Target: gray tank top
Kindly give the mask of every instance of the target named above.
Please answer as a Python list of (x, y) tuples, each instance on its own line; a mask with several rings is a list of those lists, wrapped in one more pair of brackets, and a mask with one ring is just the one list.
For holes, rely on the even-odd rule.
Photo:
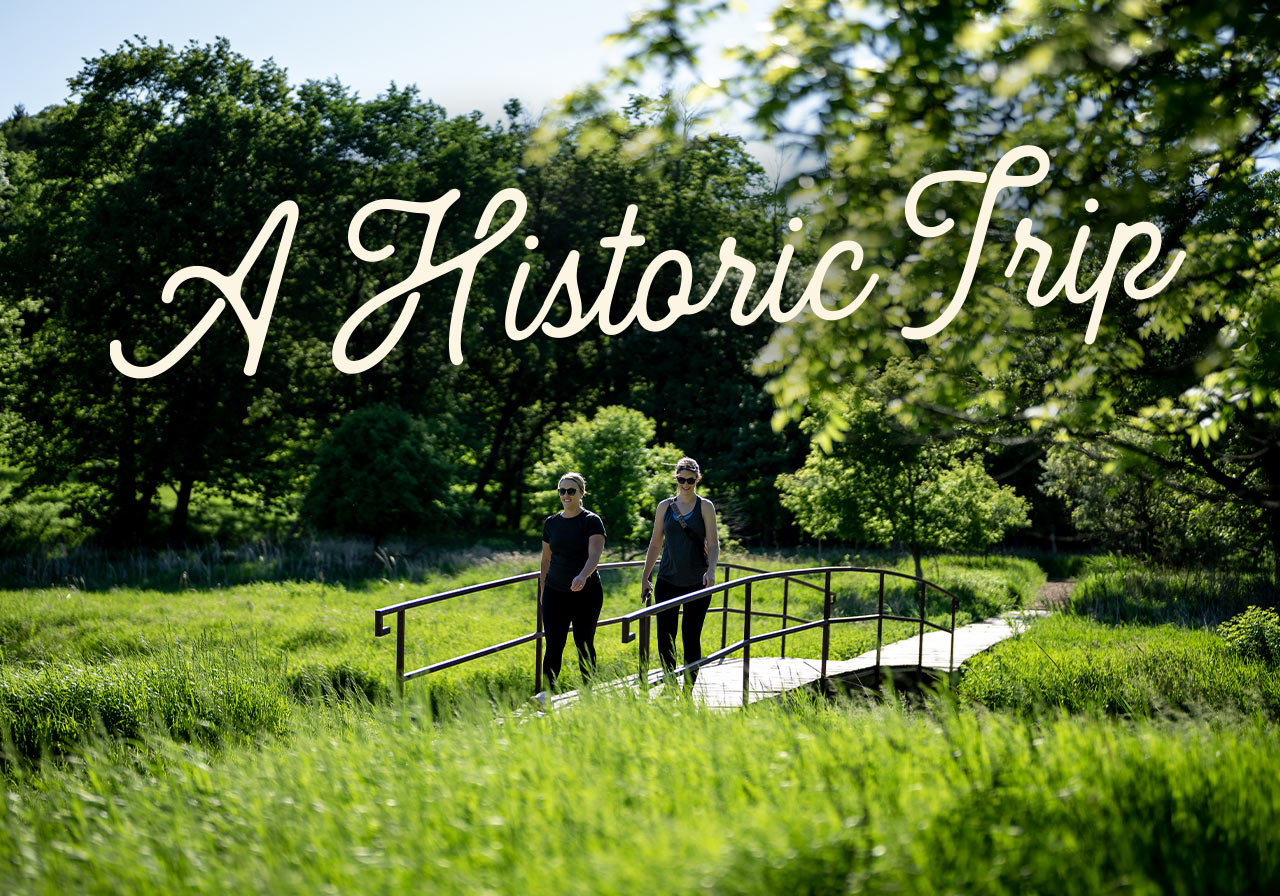
[(656, 576), (676, 587), (700, 586), (707, 567), (704, 547), (706, 539), (706, 529), (701, 513), (702, 500), (699, 496), (691, 512), (683, 518), (690, 532), (685, 532), (677, 518), (676, 502), (673, 498), (668, 502), (664, 518), (664, 545)]

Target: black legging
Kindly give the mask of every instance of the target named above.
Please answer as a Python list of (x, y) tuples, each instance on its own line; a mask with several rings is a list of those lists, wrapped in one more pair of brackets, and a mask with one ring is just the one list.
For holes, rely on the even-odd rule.
[(546, 652), (542, 669), (550, 687), (554, 688), (561, 670), (563, 652), (571, 624), (578, 655), (579, 668), (585, 683), (595, 670), (597, 657), (594, 645), (594, 635), (603, 604), (602, 584), (598, 575), (592, 575), (586, 582), (582, 590), (577, 592), (546, 586), (542, 594), (544, 631), (546, 636)]
[[(682, 641), (685, 665), (693, 663), (702, 658), (700, 640), (701, 632), (711, 599), (709, 595), (683, 604), (684, 624)], [(675, 641), (681, 608), (677, 607), (656, 614), (657, 623), (658, 650), (662, 666), (668, 670), (676, 668)], [(659, 603), (701, 589), (703, 585), (685, 586), (675, 586), (660, 578), (655, 583), (655, 602)], [(697, 676), (697, 669), (688, 669), (686, 673), (686, 685), (692, 688)]]

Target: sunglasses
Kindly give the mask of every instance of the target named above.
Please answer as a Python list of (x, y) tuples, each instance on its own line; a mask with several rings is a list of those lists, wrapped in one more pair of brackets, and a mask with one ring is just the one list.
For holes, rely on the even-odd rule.
[(686, 485), (691, 485), (697, 482), (697, 477), (688, 478), (676, 476), (676, 481), (681, 484)]
[(557, 488), (559, 495), (564, 496), (573, 496), (577, 494), (577, 488)]

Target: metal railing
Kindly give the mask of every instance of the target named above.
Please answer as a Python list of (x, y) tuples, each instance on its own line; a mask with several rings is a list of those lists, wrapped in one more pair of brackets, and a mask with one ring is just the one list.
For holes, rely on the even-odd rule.
[[(651, 617), (699, 599), (722, 593), (721, 606), (708, 608), (708, 613), (721, 613), (721, 648), (695, 662), (672, 670), (672, 675), (716, 661), (741, 649), (743, 656), (743, 699), (747, 702), (751, 646), (772, 639), (780, 639), (780, 655), (786, 657), (786, 637), (822, 628), (821, 678), (826, 679), (830, 647), (830, 630), (833, 625), (876, 621), (877, 625), (875, 674), (879, 677), (883, 642), (883, 625), (886, 620), (919, 624), (920, 645), (917, 666), (923, 672), (923, 637), (926, 627), (951, 634), (949, 671), (953, 671), (955, 618), (959, 599), (954, 594), (922, 578), (890, 570), (845, 566), (829, 566), (769, 571), (728, 562), (717, 564), (723, 575), (716, 584), (657, 604), (648, 604), (638, 610), (599, 621), (597, 628), (621, 624), (623, 644), (639, 639), (638, 658), (642, 683), (648, 676)], [(399, 693), (403, 696), (404, 682), (535, 641), (534, 691), (541, 690), (543, 641), (542, 596), (536, 571), (402, 602), (375, 610), (374, 633), (377, 638), (390, 634), (387, 617), (396, 617), (396, 671)], [(405, 636), (408, 611), (459, 597), (529, 581), (534, 582), (537, 600), (536, 631), (506, 641), (406, 671), (405, 666)], [(877, 613), (857, 616), (832, 616), (832, 575), (849, 573), (879, 576)], [(886, 577), (906, 580), (919, 585), (919, 616), (906, 616), (884, 613)], [(789, 614), (790, 591), (793, 584), (823, 593), (823, 618), (810, 620)], [(752, 609), (752, 585), (779, 579), (783, 581), (782, 613)], [(950, 599), (950, 627), (931, 622), (926, 618), (926, 589), (931, 589)], [(743, 639), (728, 644), (728, 618), (732, 613), (743, 617)], [(752, 617), (779, 619), (782, 627), (752, 635)], [(599, 564), (600, 571), (641, 568), (643, 560)], [(729, 606), (730, 591), (741, 588), (743, 596), (742, 607)], [(823, 575), (822, 586), (800, 577), (813, 575)], [(637, 623), (638, 632), (631, 632), (631, 623)], [(746, 574), (732, 579), (735, 570)]]

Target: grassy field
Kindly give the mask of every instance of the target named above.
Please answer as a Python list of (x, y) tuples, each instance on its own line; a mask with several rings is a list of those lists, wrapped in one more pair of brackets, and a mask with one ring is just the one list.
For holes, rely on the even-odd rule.
[(1280, 679), (1274, 663), (1237, 655), (1214, 630), (1184, 628), (1168, 624), (1153, 626), (1111, 626), (1086, 617), (1061, 615), (1037, 621), (1020, 637), (971, 659), (958, 690), (961, 696), (995, 709), (1006, 709), (1033, 715), (1049, 710), (1144, 717), (1189, 715), (1215, 711), (1243, 714), (1258, 713), (1280, 721)]
[[(277, 714), (262, 708), (237, 715), (228, 701), (245, 706), (242, 694), (263, 694), (267, 704), (284, 694), (300, 699), (327, 692), (358, 691), (372, 702), (388, 698), (394, 690), (394, 637), (373, 637), (373, 609), (411, 598), (515, 575), (536, 568), (533, 555), (497, 555), (463, 569), (422, 574), (420, 582), (370, 582), (358, 587), (310, 582), (258, 583), (216, 588), (163, 591), (116, 587), (101, 593), (68, 588), (0, 592), (0, 709), (21, 753), (32, 756), (42, 738), (59, 751), (93, 730), (95, 705), (104, 701), (122, 708), (107, 720), (107, 731), (131, 736), (148, 716), (158, 716), (169, 728), (185, 730), (186, 707), (198, 698), (174, 693), (184, 706), (169, 707), (155, 697), (153, 681), (190, 679), (193, 695), (213, 676), (223, 683), (218, 691), (198, 697), (214, 725), (242, 735), (253, 732), (252, 719), (269, 731), (278, 726)], [(406, 626), (406, 663), (411, 669), (533, 632), (536, 621), (536, 588), (530, 581), (412, 611)], [(928, 573), (961, 598), (959, 623), (1028, 601), (1043, 578), (1028, 560), (939, 558)], [(528, 645), (408, 683), (408, 689), (424, 691), (437, 709), (471, 694), (482, 694), (510, 706), (534, 691), (534, 647)], [(605, 618), (640, 607), (637, 570), (605, 571)], [(604, 678), (634, 671), (637, 645), (622, 645), (618, 627), (606, 627), (596, 637)], [(876, 576), (836, 582), (835, 613), (854, 614), (874, 611)], [(866, 625), (837, 627), (832, 634), (832, 655), (844, 659), (874, 647), (875, 628)], [(754, 556), (735, 559), (756, 568), (781, 569), (827, 562), (881, 563), (881, 558), (791, 558)], [(722, 630), (731, 642), (741, 636), (742, 616), (712, 616), (704, 633), (704, 649), (719, 647)], [(788, 606), (790, 614), (819, 619), (823, 608), (821, 592), (793, 587)], [(755, 587), (752, 600), (756, 611), (781, 611), (783, 586), (775, 581)], [(889, 583), (886, 605), (910, 616), (918, 612), (917, 591)], [(814, 631), (787, 641), (789, 655), (819, 656), (820, 634)], [(950, 604), (934, 596), (925, 609), (934, 621), (950, 623)], [(910, 635), (910, 624), (887, 625), (886, 640)], [(566, 661), (565, 686), (578, 686), (576, 663)], [(760, 656), (778, 652), (783, 644), (771, 640), (757, 649)], [(775, 629), (778, 620), (757, 619), (754, 632)]]
[(45, 772), (38, 787), (11, 786), (0, 834), (0, 890), (33, 893), (305, 893), (322, 892), (541, 893), (708, 892), (742, 894), (881, 892), (936, 893), (1269, 892), (1280, 882), (1280, 801), (1273, 771), (1280, 766), (1280, 742), (1272, 725), (1249, 721), (1112, 723), (1096, 718), (1021, 721), (1012, 716), (935, 708), (929, 713), (792, 704), (721, 714), (683, 703), (616, 697), (586, 700), (571, 711), (526, 720), (467, 713), (434, 726), (407, 708), (304, 715), (287, 736), (210, 760), (198, 752), (171, 750), (161, 771), (136, 771), (91, 753), (73, 767)]
[[(533, 557), (507, 553), (466, 569), (421, 570), (416, 581), (261, 583), (202, 589), (43, 589), (0, 592), (0, 707), (5, 735), (6, 814), (0, 825), (0, 892), (270, 892), (609, 893), (651, 888), (679, 893), (1099, 893), (1265, 892), (1280, 889), (1280, 692), (1274, 660), (1242, 654), (1214, 628), (1226, 608), (1274, 594), (1250, 584), (1091, 562), (1069, 607), (972, 661), (956, 691), (920, 705), (825, 704), (807, 697), (720, 714), (675, 697), (652, 701), (590, 693), (574, 709), (536, 718), (519, 705), (532, 687), (532, 646), (408, 684), (404, 703), (393, 698), (394, 640), (372, 637), (372, 609), (407, 598), (529, 570)], [(411, 666), (533, 630), (534, 590), (527, 584), (411, 613), (407, 644)], [(961, 623), (1028, 602), (1045, 576), (1027, 560), (943, 558), (926, 562), (926, 575), (961, 596)], [(606, 617), (639, 605), (635, 572), (606, 577)], [(874, 606), (874, 579), (838, 583), (837, 612), (853, 614)], [(636, 645), (621, 646), (614, 627), (596, 639), (608, 670), (631, 671)], [(756, 557), (733, 558), (766, 569), (845, 562), (845, 557)], [(871, 644), (873, 627), (837, 628), (836, 655), (854, 655)], [(822, 595), (792, 590), (792, 614), (820, 615)], [(780, 585), (754, 591), (756, 608), (779, 609)], [(918, 606), (915, 591), (891, 592), (892, 606)], [(710, 617), (703, 647), (718, 645), (719, 619)], [(813, 651), (815, 643), (789, 638), (789, 655)], [(847, 558), (856, 565), (883, 565), (884, 558)], [(929, 614), (940, 619), (950, 606), (932, 602)]]

